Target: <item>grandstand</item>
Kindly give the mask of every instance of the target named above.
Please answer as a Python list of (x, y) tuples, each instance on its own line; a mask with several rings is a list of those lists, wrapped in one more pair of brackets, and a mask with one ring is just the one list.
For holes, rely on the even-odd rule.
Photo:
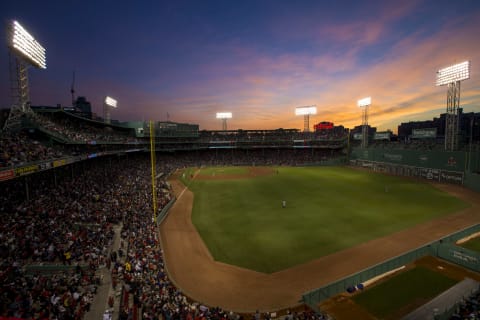
[[(282, 318), (292, 320), (343, 318), (339, 306), (379, 279), (393, 277), (400, 269), (414, 270), (432, 259), (431, 264), (461, 275), (468, 274), (472, 279), (455, 281), (447, 279), (440, 295), (398, 307), (401, 311), (383, 314), (393, 318), (399, 315), (411, 318), (425, 317), (433, 307), (443, 319), (468, 317), (478, 304), (479, 253), (456, 245), (457, 240), (478, 236), (480, 225), (471, 223), (474, 217), (470, 212), (479, 208), (480, 176), (480, 114), (459, 112), (457, 136), (450, 138), (457, 149), (444, 151), (446, 113), (430, 121), (401, 123), (397, 135), (390, 131), (381, 132), (365, 123), (350, 130), (329, 121), (321, 121), (309, 132), (308, 116), (317, 112), (302, 106), (305, 129), (247, 130), (227, 130), (225, 116), (223, 130), (201, 130), (198, 124), (163, 121), (152, 122), (138, 121), (122, 123), (116, 120), (96, 118), (87, 99), (79, 96), (71, 107), (30, 105), (26, 72), (28, 64), (45, 68), (44, 60), (17, 60), (19, 73), (18, 101), (8, 110), (1, 110), (0, 165), (0, 239), (0, 319), (91, 319), (115, 317), (119, 319), (220, 319), (225, 320)], [(349, 167), (364, 171), (424, 180), (467, 200), (472, 207), (448, 218), (446, 231), (458, 226), (454, 233), (434, 232), (421, 224), (414, 227), (430, 234), (411, 240), (418, 247), (404, 251), (391, 247), (380, 251), (385, 238), (366, 241), (377, 246), (375, 262), (338, 260), (338, 251), (322, 259), (322, 269), (314, 268), (304, 277), (283, 277), (284, 286), (279, 289), (276, 282), (289, 271), (275, 269), (274, 275), (249, 270), (241, 274), (238, 267), (221, 265), (222, 270), (232, 282), (221, 284), (228, 288), (235, 281), (247, 287), (251, 299), (230, 304), (227, 292), (215, 292), (215, 297), (224, 296), (220, 304), (202, 302), (206, 297), (185, 293), (177, 272), (169, 262), (175, 258), (167, 232), (173, 233), (175, 220), (168, 220), (170, 210), (179, 212), (180, 196), (191, 200), (182, 211), (181, 238), (186, 232), (203, 244), (191, 221), (194, 194), (186, 187), (200, 172), (198, 168), (215, 167), (223, 171), (232, 166), (247, 168), (253, 177), (281, 172), (278, 168), (328, 166)], [(262, 281), (269, 284), (269, 297), (262, 297), (263, 289), (254, 287)], [(389, 239), (393, 242), (407, 241), (400, 237), (410, 230), (401, 230)], [(193, 283), (199, 282), (191, 265), (184, 265)], [(326, 281), (314, 289), (308, 277), (322, 278)], [(286, 212), (295, 207), (291, 201), (282, 200), (282, 210)], [(339, 265), (348, 266), (349, 274), (333, 273)], [(203, 289), (211, 293), (222, 285), (206, 285)], [(473, 295), (467, 302), (460, 300), (466, 295)], [(389, 186), (383, 185), (384, 194), (389, 194)], [(341, 235), (335, 234), (333, 240), (341, 241)], [(209, 261), (217, 266), (205, 248)], [(366, 318), (373, 319), (374, 310)], [(348, 198), (341, 205), (348, 206)], [(218, 279), (208, 279), (214, 284)]]
[[(357, 101), (363, 112), (362, 124), (349, 129), (331, 119), (338, 109), (345, 112), (345, 100), (332, 104), (310, 132), (310, 116), (318, 113), (316, 105), (296, 108), (295, 114), (303, 116), (303, 130), (294, 128), (227, 130), (232, 112), (216, 113), (223, 130), (204, 130), (199, 124), (168, 121), (119, 121), (111, 119), (110, 109), (117, 106), (116, 100), (104, 95), (103, 117), (97, 117), (85, 95), (75, 98), (75, 71), (71, 88), (72, 105), (40, 106), (31, 105), (28, 70), (46, 68), (45, 49), (15, 20), (6, 24), (12, 105), (0, 112), (0, 245), (0, 320), (34, 319), (209, 320), (473, 319), (480, 318), (480, 112), (464, 112), (460, 105), (460, 81), (470, 79), (470, 61), (437, 71), (437, 85), (447, 85), (447, 111), (428, 121), (413, 121), (399, 124), (396, 132), (376, 128), (367, 123), (371, 96)], [(148, 92), (141, 106), (158, 94), (163, 97), (149, 105), (164, 108), (164, 99), (184, 106), (194, 101), (188, 92), (202, 92), (201, 102), (211, 110), (228, 103), (233, 108), (250, 103), (264, 106), (261, 119), (280, 101), (292, 101), (288, 95), (273, 97), (291, 87), (292, 99), (307, 103), (309, 94), (335, 97), (360, 93), (355, 83), (361, 82), (361, 90), (368, 89), (367, 77), (378, 83), (385, 71), (392, 74), (373, 95), (394, 96), (385, 89), (420, 75), (407, 69), (423, 62), (414, 58), (436, 52), (428, 67), (444, 56), (428, 41), (458, 34), (458, 25), (477, 26), (451, 14), (439, 17), (450, 22), (447, 32), (430, 35), (422, 13), (431, 5), (422, 4), (418, 22), (410, 6), (357, 6), (352, 3), (340, 6), (365, 19), (367, 11), (382, 15), (381, 23), (366, 24), (345, 14), (340, 29), (334, 25), (338, 17), (323, 10), (330, 19), (318, 19), (314, 5), (306, 12), (280, 5), (281, 16), (270, 19), (267, 5), (246, 19), (236, 20), (236, 10), (245, 14), (251, 8), (215, 7), (162, 6), (153, 18), (145, 12), (137, 20), (132, 13), (94, 6), (71, 11), (51, 10), (54, 17), (65, 16), (71, 27), (91, 17), (87, 31), (108, 25), (94, 35), (103, 48), (91, 46), (69, 28), (63, 35), (81, 46), (62, 43), (71, 61), (98, 60), (106, 65), (88, 66), (107, 83), (116, 84), (107, 90), (122, 90), (137, 98), (139, 92)], [(397, 101), (377, 114), (397, 113), (399, 108), (431, 98), (415, 80), (410, 87), (397, 89), (410, 97)], [(386, 42), (376, 42), (399, 24), (410, 27)], [(266, 25), (274, 43), (265, 42), (255, 49)], [(27, 16), (54, 23), (57, 19), (31, 11)], [(397, 43), (387, 55), (374, 57), (370, 53)], [(115, 73), (107, 76), (109, 68), (102, 58), (115, 60)], [(345, 82), (349, 69), (366, 74)], [(392, 59), (396, 66), (382, 70), (377, 64)], [(144, 86), (128, 88), (115, 82), (119, 79)], [(243, 84), (251, 84), (256, 96), (249, 98)], [(155, 36), (133, 27), (136, 23), (156, 32)], [(469, 36), (445, 45), (455, 49)], [(328, 45), (318, 42), (318, 36), (328, 33)], [(322, 29), (313, 22), (325, 20), (329, 29)], [(121, 33), (108, 16), (123, 24)], [(33, 7), (26, 3), (10, 13)], [(355, 51), (336, 41), (355, 44)], [(224, 15), (209, 21), (211, 12)], [(144, 73), (150, 85), (136, 77)], [(156, 28), (155, 20), (164, 21), (165, 25)], [(286, 15), (296, 28), (284, 23)], [(145, 50), (141, 58), (131, 52)], [(178, 19), (159, 15), (163, 11)], [(410, 41), (411, 34), (423, 42)], [(161, 46), (154, 46), (155, 39), (161, 39)], [(250, 66), (236, 64), (238, 58)], [(472, 8), (469, 17), (479, 14)], [(142, 42), (129, 42), (129, 36)], [(178, 91), (185, 95), (176, 101)], [(90, 88), (99, 82), (90, 80)]]
[[(141, 186), (148, 185), (148, 155), (150, 138), (148, 124), (141, 122), (105, 124), (58, 108), (33, 108), (36, 117), (24, 117), (20, 131), (1, 133), (0, 186), (2, 196), (3, 238), (15, 239), (2, 247), (3, 284), (9, 283), (13, 277), (25, 280), (32, 294), (38, 295), (38, 281), (61, 277), (75, 281), (76, 291), (69, 293), (64, 291), (62, 298), (73, 304), (67, 308), (56, 305), (47, 312), (54, 315), (70, 313), (79, 318), (84, 317), (94, 300), (96, 290), (101, 284), (98, 276), (108, 263), (123, 272), (124, 265), (114, 264), (112, 245), (115, 233), (111, 226), (123, 224), (120, 235), (126, 257), (138, 250), (143, 251), (145, 243), (136, 243), (132, 235), (139, 233), (146, 235), (147, 242), (161, 250), (154, 230), (144, 224), (151, 218), (139, 212), (149, 212), (148, 191)], [(154, 139), (158, 162), (159, 181), (158, 196), (160, 209), (168, 209), (175, 197), (165, 179), (178, 168), (197, 166), (235, 165), (258, 166), (352, 165), (387, 174), (407, 176), (445, 183), (460, 184), (478, 191), (479, 149), (478, 138), (474, 130), (467, 152), (445, 152), (413, 139), (407, 144), (403, 141), (387, 140), (372, 144), (366, 150), (356, 146), (347, 130), (320, 130), (312, 132), (302, 132), (296, 129), (207, 131), (199, 129), (198, 125), (169, 122), (156, 122)], [(142, 312), (153, 315), (159, 311), (160, 305), (148, 298), (140, 305), (136, 292), (129, 289), (136, 282), (123, 276), (121, 299), (116, 306), (118, 313), (128, 310), (125, 305), (135, 309), (135, 314)], [(49, 302), (40, 299), (23, 308), (13, 306), (7, 299), (2, 305), (2, 315), (17, 317), (40, 316)], [(150, 263), (158, 264), (162, 280), (171, 289), (163, 293), (167, 302), (179, 293), (165, 272), (160, 250)], [(184, 296), (176, 304), (188, 308), (189, 312), (200, 307), (207, 308), (211, 317), (226, 311), (200, 304)], [(31, 232), (33, 225), (43, 226), (54, 238), (43, 232), (32, 238), (17, 238)], [(302, 309), (295, 314), (300, 318), (315, 315), (320, 318), (326, 316), (309, 303), (315, 312)], [(50, 221), (62, 229), (44, 226), (41, 221)], [(11, 288), (8, 292), (10, 300), (20, 293)], [(132, 267), (150, 274), (141, 263)], [(81, 303), (69, 296), (73, 293), (82, 299)], [(135, 190), (124, 188), (134, 182)], [(127, 223), (142, 229), (126, 228)], [(133, 206), (125, 199), (136, 199)], [(25, 223), (24, 214), (32, 224)], [(6, 230), (16, 230), (15, 236)]]

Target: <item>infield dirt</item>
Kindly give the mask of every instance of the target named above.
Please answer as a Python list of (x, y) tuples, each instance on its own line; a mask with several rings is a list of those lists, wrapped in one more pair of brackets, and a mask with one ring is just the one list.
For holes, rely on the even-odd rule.
[[(203, 241), (192, 223), (191, 218), (194, 196), (174, 175), (169, 181), (177, 198), (168, 215), (160, 226), (160, 235), (168, 274), (177, 286), (187, 295), (193, 299), (210, 306), (217, 306), (238, 312), (273, 311), (299, 306), (302, 294), (346, 276), (440, 238), (455, 231), (477, 223), (480, 217), (480, 198), (479, 194), (459, 186), (435, 184), (435, 186), (471, 204), (468, 208), (442, 218), (429, 221), (411, 228), (346, 249), (285, 270), (270, 274), (266, 274), (214, 261)], [(272, 174), (271, 168), (258, 168), (271, 170), (261, 173), (252, 168), (249, 174)], [(225, 178), (218, 175), (207, 179)], [(208, 177), (195, 176), (195, 179)]]

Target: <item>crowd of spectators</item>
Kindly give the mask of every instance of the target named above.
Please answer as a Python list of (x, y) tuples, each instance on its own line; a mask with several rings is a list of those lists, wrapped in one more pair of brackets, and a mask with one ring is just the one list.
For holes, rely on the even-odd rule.
[[(85, 120), (80, 120), (61, 113), (36, 113), (34, 117), (29, 117), (29, 122), (38, 126), (12, 133), (2, 132), (0, 136), (0, 168), (25, 165), (31, 163), (54, 160), (62, 157), (79, 156), (86, 156), (110, 151), (117, 152), (138, 149), (148, 149), (149, 145), (148, 138), (138, 139), (133, 136), (133, 129), (118, 129), (100, 124), (92, 124)], [(299, 164), (322, 161), (329, 155), (325, 152), (312, 149), (340, 150), (345, 147), (345, 133), (326, 132), (302, 132), (292, 129), (265, 130), (264, 131), (240, 130), (231, 132), (201, 131), (199, 138), (172, 138), (168, 141), (158, 140), (157, 149), (169, 151), (176, 150), (194, 151), (200, 149), (206, 150), (209, 155), (204, 157), (209, 164), (233, 163), (238, 164)], [(218, 149), (238, 149), (251, 151), (239, 151), (232, 155), (227, 152), (219, 152)], [(310, 152), (298, 150), (303, 148), (313, 150)], [(260, 155), (256, 149), (264, 149)], [(283, 155), (278, 159), (280, 151)], [(278, 148), (273, 151), (267, 149)]]
[[(58, 172), (58, 180), (62, 182), (55, 186), (50, 172), (38, 173), (36, 177), (30, 181), (28, 191), (31, 195), (29, 201), (25, 200), (27, 189), (22, 178), (0, 183), (0, 302), (0, 316), (30, 319), (81, 319), (88, 309), (100, 280), (95, 272), (104, 262), (113, 238), (112, 225), (121, 221), (122, 210), (119, 206), (115, 175), (106, 175), (102, 166), (93, 166), (75, 178), (65, 173)], [(57, 266), (51, 270), (47, 267)]]
[(296, 148), (278, 149), (274, 148), (266, 149), (213, 149), (189, 151), (179, 151), (162, 154), (163, 159), (168, 159), (170, 163), (178, 161), (188, 166), (211, 166), (234, 165), (256, 166), (269, 165), (286, 165), (293, 166), (311, 164), (320, 164), (330, 160), (339, 158), (344, 156), (341, 150), (325, 149), (319, 148), (315, 149), (311, 148)]
[(480, 290), (470, 296), (464, 299), (459, 303), (456, 308), (456, 312), (448, 320), (469, 320), (480, 319)]
[(138, 141), (133, 137), (133, 133), (126, 131), (121, 132), (117, 130), (112, 129), (112, 127), (100, 125), (96, 126), (90, 124), (86, 121), (80, 121), (74, 118), (64, 117), (56, 117), (55, 113), (49, 114), (48, 113), (44, 114), (37, 113), (34, 121), (45, 130), (72, 142), (89, 143), (100, 143), (104, 142), (115, 143), (135, 143)]
[[(213, 319), (238, 320), (245, 317), (255, 318), (255, 315), (242, 315), (218, 308), (208, 307), (187, 298), (170, 280), (165, 271), (162, 250), (159, 244), (157, 227), (152, 223), (148, 165), (148, 156), (144, 154), (116, 159), (109, 162), (102, 159), (93, 159), (75, 168), (65, 168), (56, 172), (56, 179), (52, 179), (52, 173), (48, 171), (37, 173), (27, 189), (23, 178), (0, 183), (0, 316), (30, 319), (82, 319), (89, 308), (98, 286), (102, 283), (96, 272), (100, 268), (109, 268), (112, 275), (133, 299), (133, 306), (127, 304), (120, 310), (119, 319)], [(158, 161), (162, 165), (156, 170), (165, 177), (179, 166), (183, 167), (189, 160), (179, 162), (175, 157), (165, 157)], [(121, 224), (121, 248), (118, 253), (124, 260), (112, 258), (113, 225)], [(158, 203), (161, 210), (170, 200), (169, 185), (162, 179), (158, 187)], [(291, 320), (321, 319), (322, 317), (312, 312), (291, 313)], [(53, 266), (64, 266), (53, 273), (44, 273), (41, 268), (28, 268), (34, 266)], [(24, 200), (26, 191), (31, 193), (29, 201)], [(263, 313), (262, 319), (269, 317)]]
[[(0, 132), (0, 169), (5, 168), (22, 166), (34, 163), (38, 163), (56, 160), (56, 159), (74, 156), (87, 156), (93, 154), (98, 154), (104, 152), (112, 152), (127, 151), (133, 149), (138, 149), (137, 145), (127, 144), (115, 144), (109, 143), (105, 144), (88, 142), (84, 140), (80, 143), (59, 143), (40, 130), (33, 128), (28, 129), (23, 129), (19, 131), (7, 132), (6, 131)], [(41, 119), (41, 116), (36, 118)]]
[(23, 131), (13, 133), (9, 133), (3, 132), (0, 137), (0, 168), (12, 166), (21, 165), (32, 162), (43, 161), (57, 158), (63, 156), (63, 152), (58, 148), (48, 147), (37, 140), (30, 138), (27, 131)]
[[(191, 300), (171, 282), (165, 270), (163, 254), (158, 237), (158, 229), (152, 222), (152, 217), (145, 212), (151, 212), (148, 191), (148, 182), (149, 178), (148, 170), (143, 169), (135, 173), (135, 179), (127, 178), (126, 183), (134, 184), (135, 194), (129, 194), (129, 200), (123, 220), (123, 229), (121, 233), (122, 243), (121, 249), (126, 248), (125, 259), (116, 261), (112, 268), (112, 275), (118, 276), (123, 282), (124, 290), (133, 297), (133, 312), (125, 307), (120, 310), (120, 319), (128, 319), (130, 314), (134, 319), (136, 314), (140, 314), (139, 318), (151, 320), (164, 319), (186, 319), (190, 320), (197, 319), (205, 320), (210, 319), (239, 320), (246, 317), (256, 319), (255, 315), (242, 315), (216, 307), (208, 307), (197, 302)], [(162, 166), (156, 170), (167, 175), (177, 167), (182, 167), (189, 163), (172, 157), (161, 157)], [(308, 311), (289, 313), (290, 320), (324, 319), (324, 316)], [(170, 199), (169, 194), (161, 193), (158, 197), (160, 208), (164, 207)], [(159, 190), (170, 188), (165, 181), (160, 181)], [(269, 318), (269, 314), (263, 314), (260, 318), (265, 319)]]
[[(190, 300), (176, 288), (165, 273), (162, 251), (159, 245), (156, 227), (152, 224), (148, 167), (148, 157), (141, 153), (128, 157), (89, 160), (52, 170), (43, 171), (27, 177), (0, 182), (0, 316), (30, 319), (82, 319), (89, 309), (98, 286), (102, 283), (97, 272), (100, 267), (108, 267), (127, 293), (134, 297), (134, 310), (141, 312), (142, 319), (215, 319), (236, 320), (244, 316), (216, 308), (210, 308)], [(257, 150), (224, 150), (182, 151), (162, 154), (160, 171), (164, 177), (177, 168), (188, 166), (238, 164), (251, 165), (292, 165), (324, 160), (330, 155), (328, 150), (276, 149)], [(68, 154), (34, 139), (27, 131), (10, 134), (2, 132), (0, 162), (0, 167), (7, 167), (54, 159), (78, 153), (78, 145), (72, 145)], [(77, 128), (69, 123), (38, 116), (35, 121), (40, 121), (45, 128), (70, 137), (70, 132), (81, 141), (98, 137), (90, 128)], [(125, 260), (112, 261), (111, 248), (113, 235), (113, 226), (120, 223), (124, 226), (121, 234)], [(158, 198), (160, 210), (171, 198), (166, 182), (160, 181)], [(315, 313), (301, 312), (290, 314), (292, 320), (308, 319), (320, 319)], [(126, 306), (119, 316), (123, 320), (132, 316), (132, 310)], [(41, 266), (58, 266), (50, 269)], [(269, 318), (266, 313), (262, 318)]]
[(295, 129), (258, 130), (245, 130), (223, 131), (200, 131), (200, 141), (205, 143), (212, 142), (228, 141), (238, 143), (275, 143), (280, 145), (285, 144), (291, 144), (293, 140), (301, 140), (310, 141), (319, 140), (323, 141), (334, 140), (346, 140), (347, 136), (347, 131), (343, 127), (330, 130), (324, 130), (305, 132)]
[[(147, 154), (133, 155), (108, 161), (102, 158), (84, 161), (74, 173), (72, 167), (57, 168), (53, 180), (51, 171), (37, 172), (26, 188), (24, 177), (0, 183), (0, 316), (30, 319), (82, 319), (89, 309), (101, 280), (97, 275), (98, 268), (106, 267), (127, 293), (133, 297), (133, 316), (129, 305), (124, 305), (119, 315), (122, 320), (132, 319), (139, 312), (142, 319), (172, 319), (203, 320), (212, 319), (239, 320), (243, 318), (268, 319), (270, 314), (238, 314), (215, 307), (209, 307), (191, 300), (175, 287), (166, 273), (156, 226), (152, 223), (149, 166)], [(259, 149), (218, 149), (179, 151), (161, 155), (158, 159), (160, 166), (157, 170), (167, 176), (178, 167), (209, 165), (300, 165), (325, 161), (342, 155), (341, 150), (314, 148), (263, 148)], [(67, 155), (58, 148), (50, 147), (30, 137), (27, 131), (13, 134), (2, 133), (0, 141), (0, 168), (53, 159)], [(64, 136), (71, 140), (83, 143), (94, 140), (126, 143), (134, 141), (126, 135), (70, 120), (39, 115), (36, 120), (47, 130)], [(305, 139), (344, 139), (343, 135), (334, 136), (321, 133), (304, 133), (297, 131), (259, 131), (227, 135), (220, 133), (204, 133), (202, 138), (217, 141), (227, 138), (251, 141)], [(478, 297), (473, 297), (460, 306), (457, 319), (467, 319), (478, 312)], [(120, 259), (112, 258), (113, 225), (122, 224)], [(292, 312), (286, 315), (287, 320), (323, 319), (324, 316), (308, 311)], [(163, 179), (159, 183), (158, 208), (162, 208), (171, 200), (171, 194), (159, 190), (169, 190), (168, 184)], [(44, 272), (42, 268), (29, 268), (33, 266), (52, 266), (61, 266), (53, 272)]]

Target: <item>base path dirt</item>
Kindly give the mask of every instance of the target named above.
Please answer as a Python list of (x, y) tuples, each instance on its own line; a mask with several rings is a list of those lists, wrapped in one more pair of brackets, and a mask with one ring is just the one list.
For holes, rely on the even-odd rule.
[(191, 218), (194, 196), (180, 181), (174, 179), (169, 181), (178, 199), (159, 228), (167, 271), (173, 282), (189, 297), (204, 304), (238, 312), (275, 311), (299, 305), (303, 293), (317, 288), (378, 263), (411, 250), (480, 221), (480, 198), (479, 194), (459, 186), (447, 185), (435, 185), (439, 188), (451, 193), (467, 202), (471, 203), (470, 207), (456, 213), (418, 225), (413, 228), (395, 233), (388, 236), (366, 242), (351, 248), (284, 270), (271, 274), (266, 274), (215, 261), (212, 257), (193, 224)]
[(248, 172), (245, 174), (227, 174), (220, 172), (213, 175), (208, 175), (202, 174), (199, 170), (199, 172), (195, 177), (196, 180), (218, 180), (239, 179), (243, 179), (252, 178), (260, 176), (266, 176), (274, 174), (279, 171), (273, 169), (269, 167), (248, 167)]

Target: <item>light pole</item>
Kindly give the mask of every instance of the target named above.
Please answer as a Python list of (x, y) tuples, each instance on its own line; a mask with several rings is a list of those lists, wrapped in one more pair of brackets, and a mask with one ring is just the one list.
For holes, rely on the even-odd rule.
[(227, 119), (231, 119), (232, 117), (232, 113), (230, 112), (220, 112), (216, 113), (216, 118), (222, 120), (222, 129), (223, 131), (227, 131)]
[(458, 114), (460, 103), (460, 87), (461, 81), (466, 80), (470, 78), (470, 61), (464, 61), (464, 62), (441, 69), (437, 71), (436, 84), (438, 86), (442, 86), (446, 85), (448, 87), (447, 94), (446, 120), (445, 127), (445, 151), (455, 151), (458, 147), (458, 136), (459, 118)]
[(367, 148), (368, 144), (368, 109), (371, 104), (371, 97), (367, 97), (357, 101), (357, 106), (363, 108), (362, 117), (362, 148)]
[(314, 115), (317, 113), (317, 109), (315, 105), (312, 106), (296, 107), (295, 111), (295, 115), (299, 116), (299, 115), (304, 117), (304, 132), (308, 132), (310, 131), (309, 122), (310, 115)]
[(472, 114), (472, 116), (470, 120), (470, 131), (469, 144), (469, 148), (468, 165), (468, 169), (470, 173), (471, 171), (471, 160), (472, 146), (473, 132), (474, 116), (476, 115)]
[(111, 116), (110, 112), (111, 108), (117, 108), (117, 101), (114, 99), (108, 96), (106, 96), (103, 106), (104, 116), (104, 122), (108, 124), (112, 123), (111, 122)]
[(11, 20), (7, 25), (7, 44), (9, 48), (10, 62), (10, 78), (12, 86), (11, 90), (13, 101), (8, 117), (4, 124), (3, 130), (7, 131), (12, 130), (20, 126), (24, 115), (34, 116), (34, 113), (30, 107), (29, 89), (28, 72), (28, 68), (32, 66), (39, 69), (46, 69), (46, 50), (36, 41), (32, 35), (27, 31), (15, 20)]

